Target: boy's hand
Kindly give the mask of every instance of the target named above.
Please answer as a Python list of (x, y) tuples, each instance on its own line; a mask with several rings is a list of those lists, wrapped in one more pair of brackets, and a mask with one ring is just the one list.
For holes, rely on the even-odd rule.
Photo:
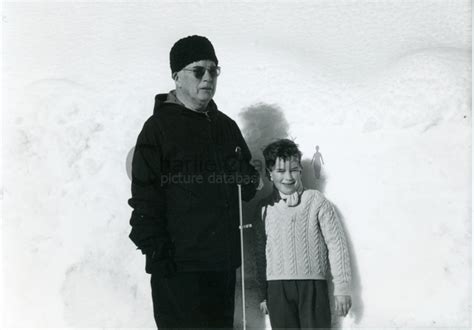
[(352, 305), (351, 298), (351, 296), (345, 295), (336, 295), (335, 298), (335, 310), (337, 315), (345, 317), (349, 311)]
[(260, 305), (260, 310), (263, 312), (261, 313), (268, 314), (268, 310), (266, 300), (265, 300), (261, 302)]

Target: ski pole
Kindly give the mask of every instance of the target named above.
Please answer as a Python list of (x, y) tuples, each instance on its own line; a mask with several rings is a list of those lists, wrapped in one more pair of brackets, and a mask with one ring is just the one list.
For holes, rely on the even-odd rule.
[[(242, 188), (240, 183), (237, 184), (238, 190), (239, 212), (239, 221), (241, 253), (241, 270), (242, 292), (242, 309), (243, 325), (243, 329), (246, 330), (246, 314), (245, 293), (245, 267), (244, 248), (243, 231), (247, 228), (251, 228), (252, 226), (251, 224), (243, 225), (242, 197)], [(235, 151), (237, 155), (239, 162), (241, 158), (241, 147), (236, 147)]]

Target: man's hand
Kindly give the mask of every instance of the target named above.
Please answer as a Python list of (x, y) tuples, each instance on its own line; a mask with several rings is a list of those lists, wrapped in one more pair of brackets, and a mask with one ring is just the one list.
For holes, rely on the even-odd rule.
[(345, 317), (349, 311), (352, 305), (351, 298), (351, 296), (345, 295), (336, 295), (335, 298), (335, 310), (337, 315)]
[(261, 302), (260, 305), (260, 310), (263, 312), (261, 313), (268, 314), (268, 310), (266, 300), (265, 300)]

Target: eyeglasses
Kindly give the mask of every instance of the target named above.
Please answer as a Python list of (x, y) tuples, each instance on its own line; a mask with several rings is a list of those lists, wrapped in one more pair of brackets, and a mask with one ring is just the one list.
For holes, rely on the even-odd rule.
[(220, 75), (221, 68), (219, 66), (208, 68), (201, 66), (196, 66), (191, 69), (181, 69), (185, 71), (190, 71), (194, 73), (195, 78), (200, 79), (205, 75), (206, 71), (209, 71), (210, 76), (213, 78), (214, 78)]

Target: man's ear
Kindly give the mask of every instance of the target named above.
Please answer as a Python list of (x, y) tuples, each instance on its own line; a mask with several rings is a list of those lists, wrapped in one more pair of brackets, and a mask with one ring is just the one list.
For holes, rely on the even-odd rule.
[(178, 72), (173, 72), (171, 76), (173, 80), (174, 80), (177, 85), (179, 81), (179, 77)]

